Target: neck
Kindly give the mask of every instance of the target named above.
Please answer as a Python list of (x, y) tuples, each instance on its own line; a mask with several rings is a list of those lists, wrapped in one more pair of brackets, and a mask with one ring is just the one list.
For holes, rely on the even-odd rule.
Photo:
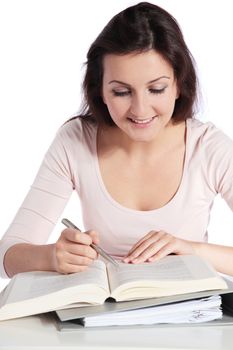
[(170, 123), (152, 140), (147, 142), (137, 141), (131, 139), (122, 130), (117, 127), (104, 127), (99, 130), (99, 143), (107, 150), (118, 150), (125, 153), (127, 156), (137, 158), (143, 158), (144, 160), (148, 159), (157, 155), (161, 155), (165, 154), (171, 150), (178, 146), (184, 145), (185, 141), (185, 122), (181, 122), (176, 124)]

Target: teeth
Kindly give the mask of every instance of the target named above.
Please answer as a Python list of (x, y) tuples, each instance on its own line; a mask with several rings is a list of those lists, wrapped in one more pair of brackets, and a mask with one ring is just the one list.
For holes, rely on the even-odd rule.
[(135, 119), (129, 118), (134, 122), (140, 124), (142, 124), (150, 122), (153, 118), (154, 117), (150, 118), (141, 120), (143, 119)]

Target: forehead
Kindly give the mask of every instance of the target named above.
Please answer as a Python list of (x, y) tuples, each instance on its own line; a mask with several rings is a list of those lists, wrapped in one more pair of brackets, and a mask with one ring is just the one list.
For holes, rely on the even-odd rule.
[(103, 62), (103, 67), (104, 79), (116, 79), (126, 81), (137, 78), (137, 79), (150, 80), (155, 79), (160, 76), (167, 75), (172, 78), (174, 73), (171, 65), (158, 53), (154, 50), (150, 50), (145, 52), (139, 53), (132, 53), (124, 55), (110, 54), (105, 55)]

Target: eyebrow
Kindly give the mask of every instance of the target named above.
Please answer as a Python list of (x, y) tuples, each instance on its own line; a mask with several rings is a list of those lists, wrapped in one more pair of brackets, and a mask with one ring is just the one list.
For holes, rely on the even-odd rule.
[[(166, 79), (170, 79), (170, 77), (166, 76), (163, 76), (159, 77), (148, 82), (147, 84), (150, 84), (156, 82), (161, 79), (165, 78)], [(114, 83), (118, 83), (126, 86), (130, 86), (130, 84), (120, 81), (116, 80), (111, 80), (108, 84)]]

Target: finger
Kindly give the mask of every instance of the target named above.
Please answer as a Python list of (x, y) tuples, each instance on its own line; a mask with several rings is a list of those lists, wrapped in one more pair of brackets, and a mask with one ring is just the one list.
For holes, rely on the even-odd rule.
[(69, 229), (71, 228), (63, 230), (62, 235), (62, 237), (69, 241), (76, 243), (84, 244), (86, 245), (90, 245), (92, 242), (92, 238), (86, 233), (81, 232), (75, 229)]
[(127, 257), (122, 260), (125, 262), (127, 262), (132, 261), (141, 256), (143, 252), (145, 252), (148, 248), (154, 244), (156, 244), (161, 241), (160, 245), (161, 244), (163, 244), (162, 237), (164, 237), (164, 234), (160, 233), (156, 233), (155, 235), (150, 235), (152, 236), (148, 239), (144, 241), (133, 251)]
[(89, 235), (91, 238), (92, 239), (92, 243), (96, 244), (98, 245), (100, 241), (99, 239), (99, 235), (98, 232), (97, 232), (93, 230), (89, 230), (89, 231), (84, 232)]
[(66, 247), (66, 251), (72, 254), (81, 256), (85, 256), (91, 259), (96, 259), (98, 254), (97, 253), (95, 250), (95, 249), (88, 245), (78, 244), (67, 244)]
[(88, 257), (83, 255), (79, 255), (68, 253), (66, 255), (66, 260), (65, 258), (66, 263), (74, 265), (83, 266), (88, 266), (92, 264), (94, 260)]
[(134, 260), (140, 256), (153, 242), (154, 244), (154, 241), (152, 240), (147, 240), (143, 242), (142, 241), (141, 245), (138, 246), (135, 250), (130, 253), (130, 255), (128, 255), (126, 259), (123, 260), (126, 262), (132, 261)]
[(148, 259), (149, 262), (153, 262), (161, 259), (171, 254), (174, 254), (174, 250), (172, 245), (173, 244), (169, 243), (168, 244), (164, 246), (152, 256), (149, 258)]
[[(69, 253), (70, 252), (63, 252), (63, 254), (57, 254), (57, 270), (58, 272), (65, 273), (78, 272), (83, 270), (83, 267), (87, 267), (93, 263), (93, 259), (91, 259), (85, 256), (81, 256)], [(71, 270), (67, 267), (69, 266), (73, 266)]]
[(97, 254), (95, 250), (91, 246), (73, 242), (65, 239), (59, 239), (56, 243), (55, 245), (56, 249), (56, 253), (57, 259), (63, 260), (61, 259), (65, 258), (63, 257), (66, 253), (70, 253), (72, 254), (86, 256), (92, 259), (96, 259), (97, 258)]
[(127, 257), (145, 241), (152, 236), (157, 234), (159, 232), (154, 231), (150, 231), (147, 235), (144, 236), (134, 245), (132, 247), (128, 252), (126, 256)]
[(69, 274), (74, 273), (78, 273), (86, 271), (88, 268), (88, 266), (81, 266), (77, 265), (67, 264), (66, 270), (68, 271), (65, 273)]
[(167, 245), (169, 241), (169, 237), (167, 236), (162, 236), (164, 237), (155, 242), (153, 241), (146, 247), (145, 245), (145, 249), (142, 250), (136, 257), (131, 260), (133, 264), (134, 263), (141, 263), (146, 261), (152, 256), (153, 256), (165, 246)]
[(82, 265), (74, 265), (67, 263), (63, 263), (62, 265), (58, 267), (58, 272), (64, 274), (79, 273), (87, 270), (88, 268), (88, 266)]

